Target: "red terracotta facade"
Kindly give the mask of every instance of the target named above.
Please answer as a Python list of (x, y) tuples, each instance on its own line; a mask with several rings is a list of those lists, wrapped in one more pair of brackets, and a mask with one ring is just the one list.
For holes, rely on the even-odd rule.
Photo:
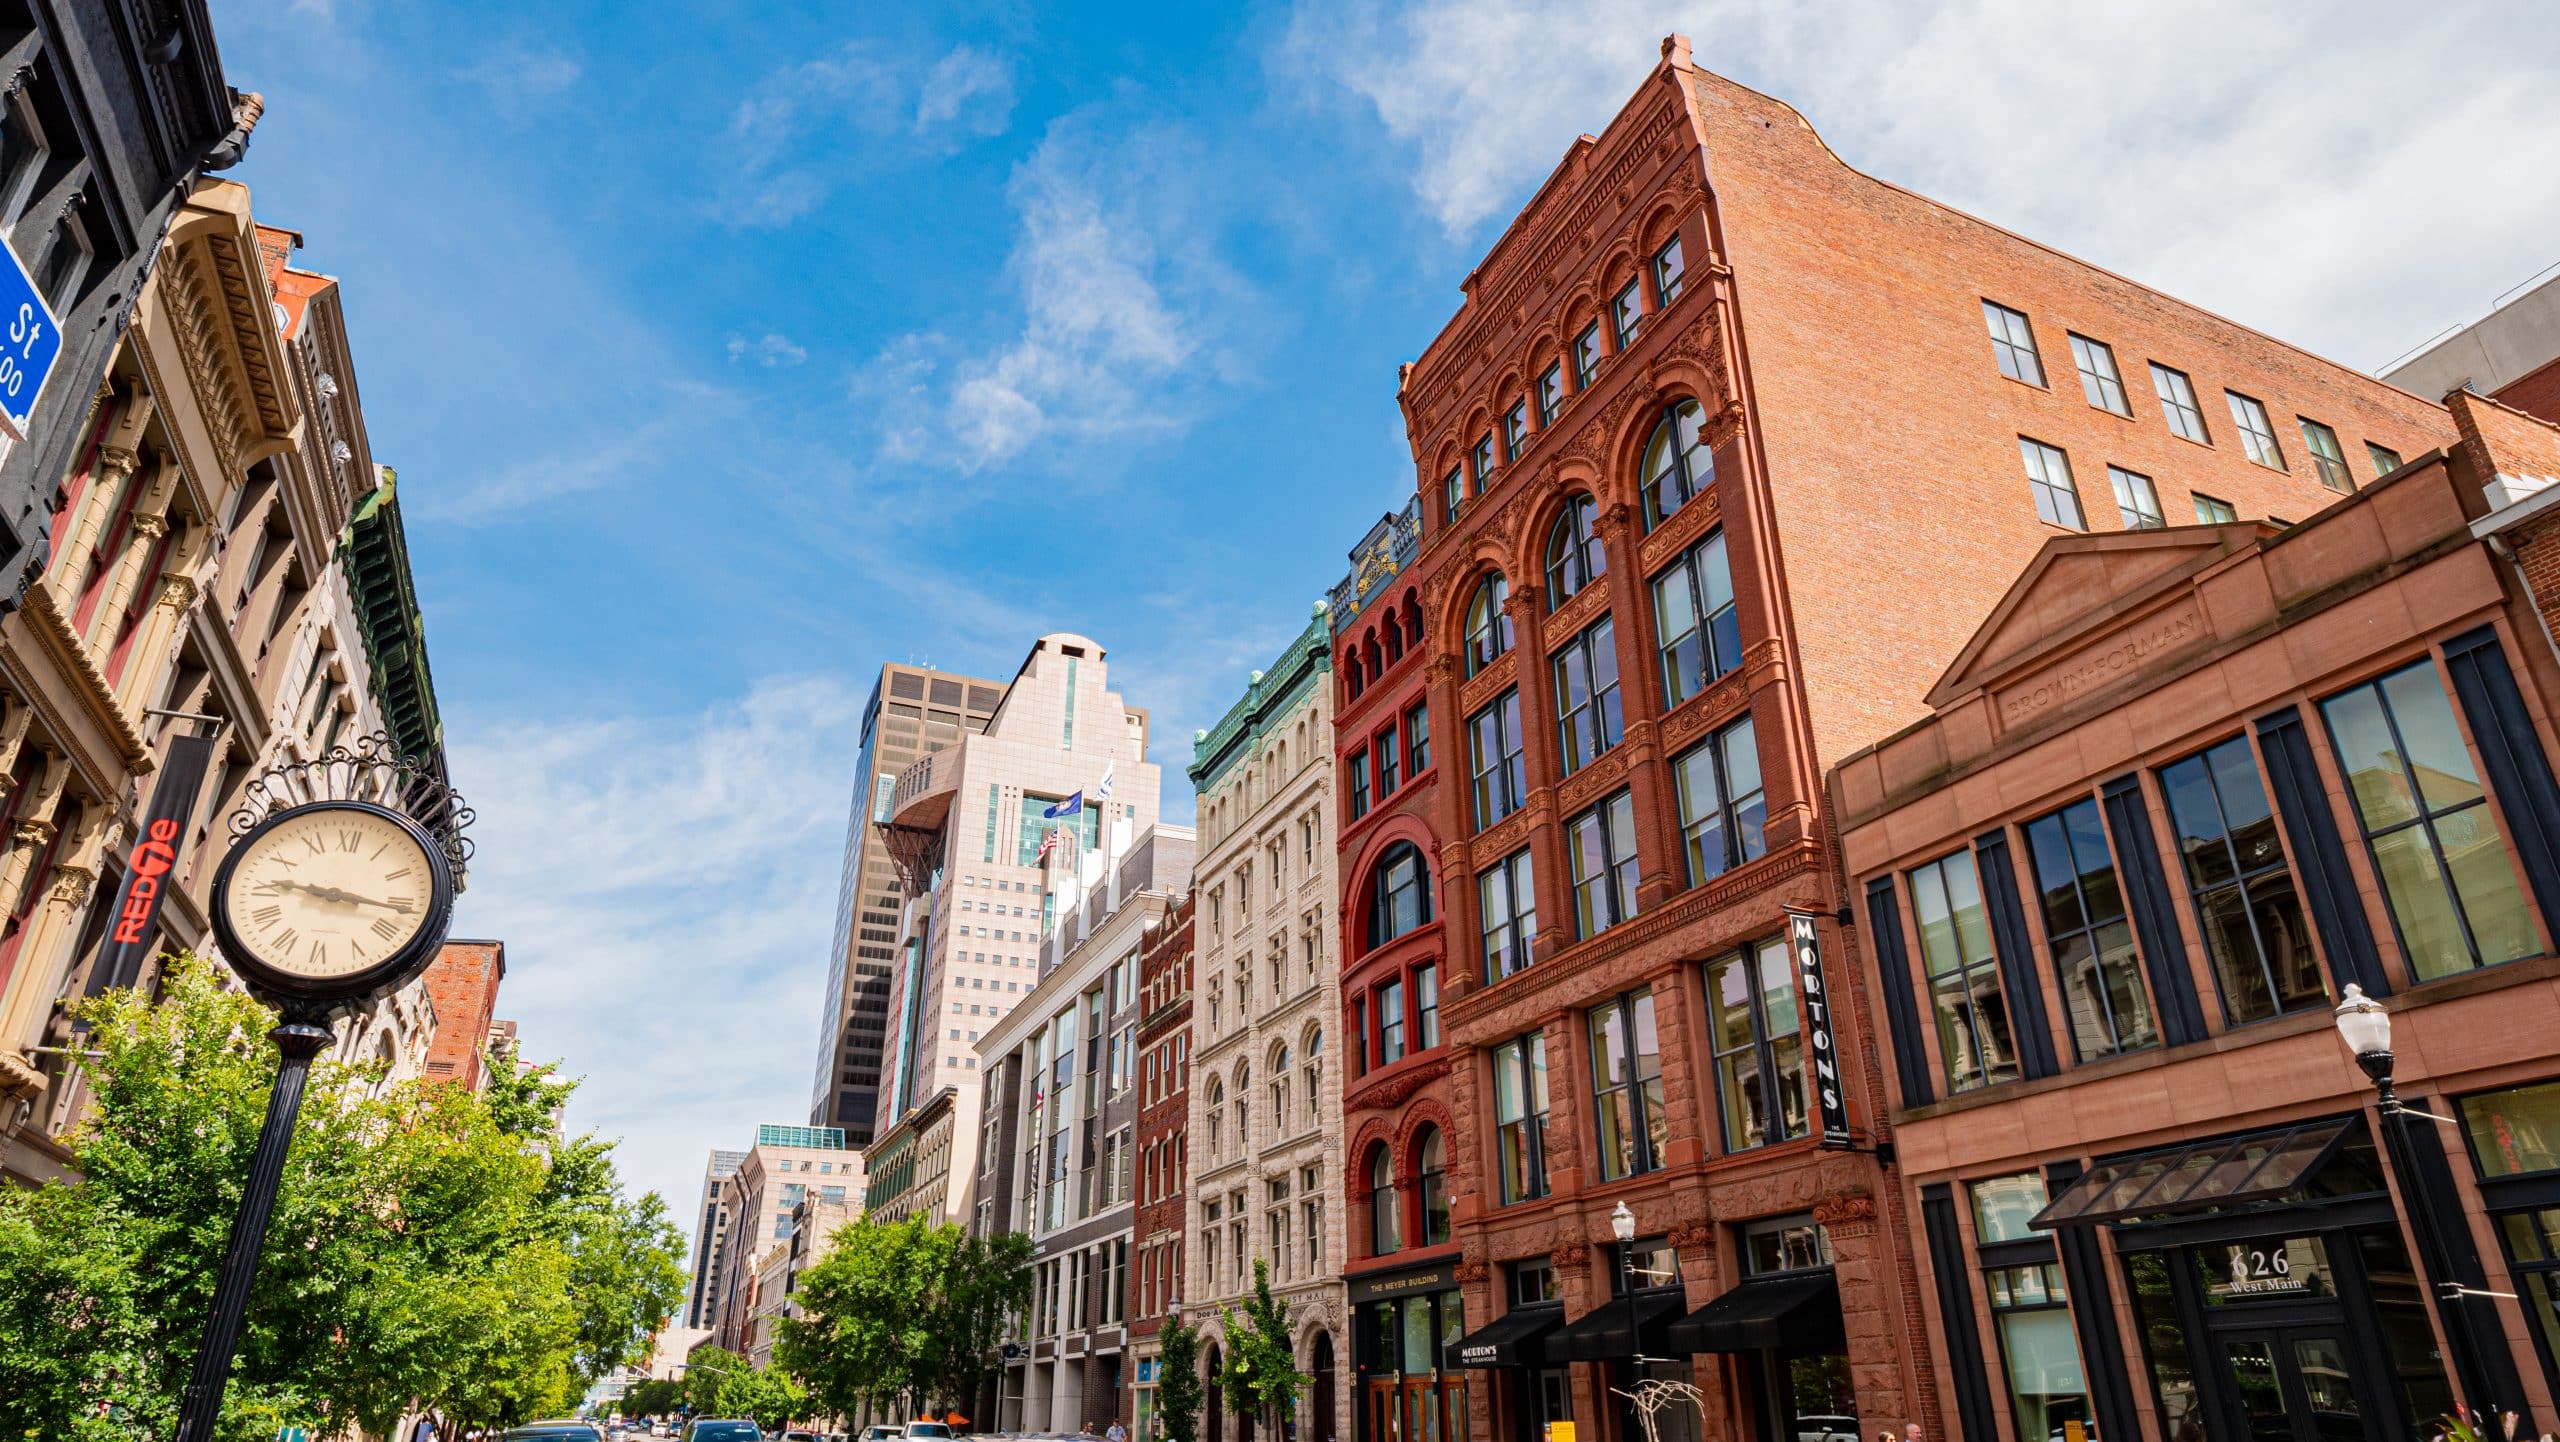
[[(1582, 1438), (1626, 1438), (1626, 1334), (1605, 1335), (1616, 1279), (1610, 1213), (1629, 1206), (1650, 1283), (1641, 1348), (1702, 1391), (1697, 1436), (1788, 1436), (1786, 1394), (1825, 1393), (1865, 1436), (1911, 1424), (1947, 1436), (1941, 1373), (1911, 1346), (1927, 1310), (1911, 1251), (1910, 1195), (1877, 1160), (1894, 1139), (1858, 931), (1822, 784), (1830, 762), (1925, 714), (1928, 689), (2045, 541), (2078, 530), (2042, 519), (2027, 473), (2031, 442), (2067, 463), (2086, 530), (2122, 530), (2109, 467), (2144, 476), (2153, 511), (2178, 524), (2216, 500), (2245, 516), (2301, 520), (2374, 478), (2386, 451), (2411, 456), (2452, 438), (2445, 410), (1850, 169), (1788, 107), (1697, 68), (1676, 36), (1659, 67), (1600, 137), (1584, 137), (1466, 282), (1467, 303), (1402, 380), (1425, 529), (1416, 564), (1336, 640), (1346, 1023), (1371, 1044), (1344, 1097), (1353, 1307), (1363, 1379), (1361, 1442), (1385, 1442), (1384, 1389), (1425, 1390), (1449, 1407), (1445, 1435), (1512, 1442), (1567, 1405)], [(1717, 1083), (1718, 986), (1787, 932), (1805, 916), (1830, 979), (1842, 1139), (1792, 1097), (1754, 1119), (1742, 1083)], [(1836, 1289), (1836, 1334), (1810, 1375), (1779, 1358), (1663, 1342), (1659, 1322), (1782, 1284)], [(1646, 996), (1659, 1082), (1625, 1176), (1602, 1167), (1594, 1018)], [(1456, 1284), (1463, 1304), (1429, 1314), (1474, 1335), (1508, 1314), (1543, 1262), (1562, 1301), (1535, 1364), (1460, 1367), (1454, 1330), (1423, 1348), (1382, 1302)], [(1692, 861), (1684, 849), (1683, 770), (1747, 740), (1761, 781), (1759, 840)], [(1496, 1049), (1534, 1034), (1545, 1051), (1544, 1195), (1505, 1196)], [(1734, 609), (1675, 696), (1656, 584), (1708, 571), (1718, 541)], [(1480, 885), (1488, 872), (1526, 852), (1536, 938), (1503, 966), (1487, 965)], [(1517, 694), (1518, 808), (1479, 819), (1471, 729)], [(1614, 662), (1619, 736), (1569, 770), (1559, 691), (1579, 697), (1601, 657)], [(1430, 921), (1373, 946), (1374, 900), (1402, 844), (1428, 863)], [(1408, 1038), (1419, 1038), (1416, 978), (1429, 965), (1438, 980), (1440, 1043), (1379, 1063), (1378, 998), (1400, 984)], [(1432, 761), (1383, 793), (1372, 738), (1419, 700), (1427, 709)], [(1774, 1071), (1785, 1011), (1808, 1015), (1805, 983), (1771, 973), (1772, 998), (1741, 1021), (1741, 1047)], [(1676, 507), (1649, 495), (1655, 437), (1696, 434)], [(2004, 376), (1984, 302), (2018, 313), (2039, 373)], [(1507, 583), (1507, 650), (1472, 642), (1471, 610), (1494, 575)], [(1373, 1236), (1370, 1166), (1387, 1157), (1401, 1235), (1390, 1253)], [(1606, 563), (1599, 576), (1550, 569), (1581, 511)], [(1431, 1237), (1427, 1142), (1443, 1135), (1450, 1240)], [(2182, 439), (2151, 377), (2154, 362), (2181, 375), (2197, 411)], [(1576, 886), (1575, 823), (1594, 814), (1623, 824), (1584, 831), (1598, 885)], [(2090, 342), (2106, 346), (2116, 395), (2080, 376)], [(2244, 444), (2242, 400), (2264, 419), (2274, 450)], [(2322, 433), (2344, 457), (2326, 483), (2310, 448)], [(1578, 339), (1596, 323), (1600, 354), (1583, 381)], [(1616, 309), (1631, 285), (1637, 314), (1628, 337)], [(1728, 1145), (1738, 1115), (1759, 1145)]]

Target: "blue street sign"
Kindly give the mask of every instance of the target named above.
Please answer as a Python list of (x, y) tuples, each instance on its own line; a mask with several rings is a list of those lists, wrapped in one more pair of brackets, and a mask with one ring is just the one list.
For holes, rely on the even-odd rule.
[(11, 247), (0, 245), (6, 264), (0, 264), (0, 425), (14, 439), (24, 439), (39, 395), (61, 351), (61, 336), (51, 309)]

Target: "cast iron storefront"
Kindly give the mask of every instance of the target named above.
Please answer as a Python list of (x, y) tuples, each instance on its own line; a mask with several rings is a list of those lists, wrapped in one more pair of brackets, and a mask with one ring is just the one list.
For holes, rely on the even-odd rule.
[[(2147, 1378), (2163, 1437), (2176, 1442), (2306, 1442), (2422, 1434), (2454, 1407), (2454, 1395), (2366, 1118), (2355, 1114), (2230, 1135), (2047, 1172), (2051, 1199), (2018, 1229), (1999, 1227), (1977, 1186), (1977, 1262), (1994, 1292), (1996, 1366), (1972, 1368), (1969, 1383), (1991, 1374), (2005, 1379), (2020, 1436), (2100, 1435), (2104, 1416), (2128, 1417), (2115, 1356), (2131, 1357)], [(2069, 1303), (2077, 1336), (2022, 1344), (2007, 1323), (2026, 1293)], [(2119, 1343), (2097, 1238), (2104, 1231), (2140, 1334), (2135, 1347)], [(1980, 1394), (1964, 1410), (1987, 1409)]]
[(1359, 1387), (1355, 1435), (1358, 1442), (1472, 1442), (1467, 1415), (1467, 1374), (1446, 1364), (1445, 1356), (1465, 1332), (1461, 1297), (1449, 1263), (1435, 1267), (1364, 1276), (1349, 1283)]

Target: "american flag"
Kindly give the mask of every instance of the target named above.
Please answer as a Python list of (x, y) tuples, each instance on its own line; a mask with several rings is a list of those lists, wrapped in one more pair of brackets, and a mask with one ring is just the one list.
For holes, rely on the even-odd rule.
[(1064, 828), (1053, 828), (1044, 838), (1035, 857), (1035, 865), (1045, 862), (1046, 857), (1059, 842), (1064, 834)]

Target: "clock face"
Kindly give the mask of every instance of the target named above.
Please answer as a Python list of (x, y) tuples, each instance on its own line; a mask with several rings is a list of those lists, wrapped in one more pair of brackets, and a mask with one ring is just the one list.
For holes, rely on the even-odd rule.
[(323, 985), (365, 976), (410, 953), (430, 925), (440, 926), (447, 891), (442, 866), (408, 823), (380, 809), (359, 803), (321, 803), (281, 813), (252, 832), (226, 862), (218, 902), (230, 943), (285, 980)]

